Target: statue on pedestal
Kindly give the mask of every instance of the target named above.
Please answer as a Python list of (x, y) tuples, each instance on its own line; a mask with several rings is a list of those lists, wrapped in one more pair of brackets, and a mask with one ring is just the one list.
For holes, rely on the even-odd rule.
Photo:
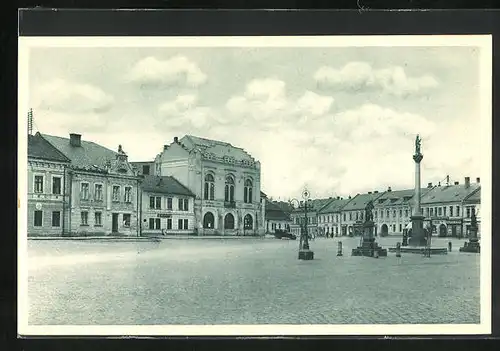
[(418, 155), (421, 153), (421, 139), (418, 134), (417, 134), (415, 142), (415, 154)]
[(373, 221), (373, 207), (374, 209), (373, 203), (371, 200), (367, 205), (365, 209), (365, 222), (368, 222)]

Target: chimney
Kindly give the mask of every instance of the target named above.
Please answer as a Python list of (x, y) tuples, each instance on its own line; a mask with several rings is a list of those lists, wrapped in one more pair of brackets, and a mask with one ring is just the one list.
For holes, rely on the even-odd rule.
[(340, 200), (343, 200), (343, 197), (340, 197)]
[(455, 180), (454, 185), (459, 185), (459, 183), (460, 182), (456, 181)]
[(70, 133), (70, 145), (76, 147), (80, 147), (81, 145), (81, 134)]
[(477, 177), (476, 179), (476, 183), (479, 184), (480, 184), (480, 177)]
[(337, 196), (337, 200), (340, 200), (341, 199), (340, 196)]
[(369, 190), (368, 194), (372, 194), (371, 190), (370, 192)]
[(467, 189), (470, 185), (470, 177), (465, 177), (465, 186)]
[(441, 185), (440, 180), (438, 183), (439, 188)]
[(378, 194), (378, 191), (374, 191), (374, 194)]
[(178, 143), (178, 137), (174, 137), (174, 143)]
[(164, 150), (167, 150), (168, 149), (168, 145), (165, 144), (164, 146)]
[(429, 182), (427, 188), (432, 188), (433, 184), (432, 186), (432, 182)]
[(351, 199), (351, 195), (349, 195), (348, 199)]
[(391, 192), (392, 190), (390, 186), (389, 186), (387, 190), (387, 192)]

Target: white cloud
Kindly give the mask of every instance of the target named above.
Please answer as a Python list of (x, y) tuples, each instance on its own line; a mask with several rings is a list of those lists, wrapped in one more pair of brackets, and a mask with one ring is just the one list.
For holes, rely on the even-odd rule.
[(405, 97), (409, 95), (421, 93), (437, 87), (439, 85), (436, 79), (430, 75), (424, 75), (420, 77), (409, 77), (401, 66), (394, 66), (387, 68), (379, 69), (375, 69), (369, 64), (365, 62), (350, 62), (340, 69), (327, 66), (320, 67), (313, 75), (319, 89), (343, 89), (353, 91), (376, 90), (399, 97)]
[(138, 61), (132, 68), (127, 78), (131, 81), (143, 85), (151, 85), (155, 86), (162, 85), (169, 86), (178, 85), (196, 88), (197, 87), (204, 84), (207, 80), (207, 75), (200, 69), (196, 63), (183, 56), (175, 56), (165, 60), (160, 60), (151, 56)]
[(226, 108), (229, 113), (236, 117), (244, 118), (247, 124), (255, 124), (256, 121), (260, 127), (265, 128), (278, 127), (283, 124), (293, 123), (300, 119), (305, 119), (316, 118), (329, 112), (333, 105), (334, 99), (329, 96), (323, 96), (307, 90), (301, 97), (295, 100), (287, 96), (285, 83), (281, 80), (269, 78), (264, 79), (255, 79), (249, 82), (243, 94), (234, 96), (229, 99), (226, 104)]
[(158, 112), (160, 117), (159, 126), (166, 126), (172, 128), (184, 129), (188, 128), (201, 129), (209, 126), (210, 122), (213, 118), (214, 111), (211, 108), (197, 105), (197, 95), (185, 94), (187, 95), (179, 95), (173, 100), (165, 102), (159, 105)]
[(58, 113), (78, 113), (82, 114), (89, 113), (101, 113), (106, 112), (112, 108), (114, 102), (114, 98), (106, 93), (98, 87), (88, 84), (82, 84), (68, 81), (61, 79), (55, 79), (39, 86), (35, 91), (34, 103), (35, 107), (44, 110), (49, 110)]

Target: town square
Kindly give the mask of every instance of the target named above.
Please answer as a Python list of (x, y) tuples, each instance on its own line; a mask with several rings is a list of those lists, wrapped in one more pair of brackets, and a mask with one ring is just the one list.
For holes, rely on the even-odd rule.
[(20, 181), (20, 240), (24, 253), (27, 324), (36, 325), (140, 325), (477, 325), (484, 322), (484, 256), (490, 253), (491, 176), (484, 153), (487, 138), (478, 71), (483, 53), (478, 46), (438, 44), (427, 46), (322, 46), (316, 47), (238, 46), (229, 39), (221, 47), (160, 46), (142, 47), (100, 46), (36, 47), (26, 46), (29, 98), (20, 114), (25, 153), (24, 180)]

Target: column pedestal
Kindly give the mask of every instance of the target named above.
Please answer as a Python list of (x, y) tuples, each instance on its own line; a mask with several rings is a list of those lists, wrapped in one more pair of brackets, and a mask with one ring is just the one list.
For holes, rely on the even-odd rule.
[(373, 235), (374, 225), (374, 221), (368, 221), (363, 224), (363, 233), (362, 244), (356, 248), (352, 250), (352, 256), (380, 257), (387, 257), (387, 250), (379, 246), (375, 239)]
[(420, 215), (414, 215), (412, 216), (411, 217), (412, 227), (412, 231), (411, 236), (409, 240), (409, 246), (425, 246), (427, 245), (427, 241), (423, 225), (424, 216)]

